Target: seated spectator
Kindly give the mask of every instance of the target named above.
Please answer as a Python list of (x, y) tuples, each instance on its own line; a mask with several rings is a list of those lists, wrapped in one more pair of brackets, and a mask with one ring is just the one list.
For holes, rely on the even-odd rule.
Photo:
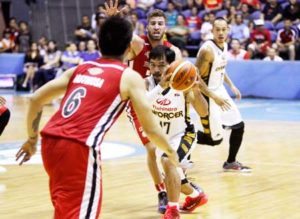
[(66, 49), (63, 53), (61, 57), (62, 66), (61, 67), (63, 71), (64, 71), (79, 64), (80, 60), (80, 54), (77, 50), (77, 47), (75, 43), (71, 42), (66, 44)]
[(40, 54), (39, 52), (37, 43), (33, 42), (31, 45), (30, 49), (26, 55), (24, 61), (24, 68), (25, 78), (22, 84), (22, 87), (31, 89), (33, 88), (32, 84), (35, 74), (43, 64), (43, 58)]
[(250, 54), (252, 59), (254, 58), (258, 58), (261, 59), (266, 56), (267, 48), (271, 46), (271, 36), (270, 31), (265, 28), (264, 25), (264, 21), (260, 19), (254, 21), (255, 27), (255, 29), (251, 32), (250, 36), (250, 40), (251, 44), (248, 45), (248, 50)]
[(229, 37), (233, 39), (233, 38), (238, 39), (242, 46), (245, 47), (248, 42), (250, 35), (250, 31), (248, 26), (243, 22), (243, 18), (241, 14), (236, 14), (235, 18), (235, 22), (230, 25), (230, 28)]
[(38, 40), (38, 48), (41, 56), (44, 58), (47, 52), (48, 48), (48, 40), (46, 36), (41, 36)]
[(271, 21), (274, 25), (281, 20), (282, 16), (282, 9), (281, 5), (276, 1), (278, 0), (268, 0), (264, 7), (262, 11), (261, 18), (264, 20)]
[(215, 18), (215, 17), (214, 13), (211, 12), (207, 14), (204, 17), (204, 21), (201, 27), (200, 34), (201, 32), (201, 39), (203, 42), (210, 39), (213, 39), (212, 28), (213, 27), (212, 25)]
[(92, 38), (95, 39), (97, 39), (97, 34), (99, 34), (102, 24), (103, 24), (107, 17), (105, 13), (98, 13), (96, 16), (96, 28), (95, 30)]
[(15, 17), (11, 17), (9, 20), (8, 28), (11, 34), (10, 38), (12, 42), (13, 41), (15, 45), (16, 43), (16, 39), (19, 33), (19, 24), (18, 26), (17, 21)]
[(267, 56), (262, 60), (267, 61), (283, 61), (283, 59), (279, 56), (277, 54), (275, 49), (273, 48), (268, 48), (267, 51)]
[(250, 59), (250, 57), (249, 53), (245, 50), (241, 48), (241, 45), (239, 40), (237, 39), (232, 39), (230, 45), (231, 49), (229, 50), (228, 51), (227, 59), (230, 60), (246, 60)]
[(187, 27), (189, 28), (189, 32), (191, 33), (193, 32), (200, 31), (201, 25), (202, 22), (200, 17), (196, 15), (198, 15), (198, 10), (196, 6), (193, 6), (191, 12), (191, 16), (187, 17), (186, 20)]
[(14, 48), (15, 48), (15, 44), (13, 39), (11, 37), (11, 33), (9, 29), (7, 27), (3, 32), (2, 40), (1, 38), (0, 41), (0, 52), (10, 53), (13, 52)]
[(177, 25), (173, 27), (168, 29), (167, 32), (168, 37), (169, 41), (180, 48), (185, 48), (187, 41), (188, 36), (189, 34), (189, 30), (187, 26), (185, 24), (185, 19), (183, 15), (179, 14), (177, 17)]
[(289, 4), (283, 11), (283, 17), (291, 20), (293, 24), (299, 24), (300, 22), (300, 2), (296, 0), (289, 0)]
[(168, 28), (172, 28), (173, 27), (177, 24), (177, 20), (178, 12), (175, 8), (174, 4), (171, 2), (169, 2), (168, 5), (167, 11), (165, 13), (167, 20), (166, 24)]
[(242, 4), (241, 7), (241, 13), (243, 17), (243, 21), (248, 25), (250, 24), (251, 18), (250, 20), (251, 15), (249, 7), (247, 4)]
[(92, 61), (93, 61), (99, 58), (100, 58), (100, 54), (98, 50), (96, 50), (96, 42), (93, 40), (89, 40), (87, 43), (87, 51), (84, 51), (84, 52), (80, 54), (81, 61), (79, 62)]
[(138, 20), (138, 16), (136, 12), (133, 11), (131, 14), (131, 21), (133, 28), (133, 33), (139, 36), (145, 35), (145, 25), (141, 22)]
[(285, 19), (284, 22), (284, 28), (279, 30), (277, 34), (277, 38), (276, 43), (279, 53), (288, 53), (289, 59), (290, 60), (295, 60), (295, 55), (296, 53), (295, 48), (295, 44), (297, 37), (295, 30), (291, 29), (292, 23), (290, 19)]
[[(238, 12), (236, 8), (236, 6), (232, 5), (231, 5), (228, 12), (227, 17), (228, 22), (229, 24), (231, 23), (235, 23), (235, 19), (237, 14), (243, 15), (241, 14), (243, 13)], [(242, 19), (245, 24), (249, 23), (248, 22), (244, 22), (243, 17), (242, 15)]]
[(87, 50), (87, 46), (85, 45), (88, 44), (84, 41), (80, 41), (78, 44), (78, 51), (81, 57), (81, 53), (82, 54)]
[(92, 13), (91, 22), (91, 26), (94, 31), (96, 30), (97, 24), (97, 18), (98, 14), (104, 14), (105, 12), (104, 4), (98, 4), (96, 8), (96, 11), (93, 15)]
[(240, 9), (241, 9), (242, 5), (244, 4), (248, 5), (249, 9), (250, 14), (251, 13), (255, 11), (260, 10), (260, 1), (258, 0), (240, 0), (240, 2), (237, 8)]
[(77, 42), (82, 41), (87, 41), (91, 39), (92, 39), (93, 35), (93, 30), (91, 26), (90, 20), (88, 16), (84, 15), (81, 20), (81, 25), (78, 26), (74, 32), (74, 34), (76, 38)]
[(218, 11), (222, 9), (223, 1), (224, 0), (203, 0), (203, 2), (202, 2), (206, 11), (209, 12), (214, 12)]
[(16, 51), (22, 53), (27, 53), (29, 51), (32, 38), (31, 34), (29, 30), (28, 23), (24, 21), (20, 21), (19, 24), (20, 30), (19, 28), (19, 33), (16, 40)]
[(60, 65), (61, 51), (57, 50), (56, 42), (52, 40), (49, 40), (47, 48), (48, 48), (46, 53), (44, 57), (44, 63), (36, 73), (33, 79), (33, 90), (37, 89), (49, 81), (55, 78), (56, 74), (57, 71)]

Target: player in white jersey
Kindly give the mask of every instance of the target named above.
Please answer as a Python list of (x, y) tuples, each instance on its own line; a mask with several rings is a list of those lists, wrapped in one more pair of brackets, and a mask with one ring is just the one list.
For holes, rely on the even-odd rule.
[[(149, 91), (148, 96), (152, 104), (152, 112), (158, 119), (163, 130), (168, 136), (169, 142), (173, 149), (177, 151), (182, 166), (185, 166), (189, 164), (188, 158), (194, 148), (196, 141), (196, 133), (193, 125), (190, 120), (189, 109), (190, 104), (192, 104), (200, 116), (206, 116), (208, 112), (207, 109), (207, 103), (200, 91), (197, 87), (188, 91), (184, 92), (177, 91), (170, 88), (167, 81), (169, 76), (165, 75), (168, 65), (175, 59), (175, 54), (172, 50), (165, 46), (161, 45), (152, 49), (149, 55), (149, 67), (151, 76), (146, 79), (146, 84)], [(181, 210), (192, 212), (193, 210), (207, 202), (207, 198), (203, 191), (195, 189), (187, 179), (183, 169), (181, 168), (176, 168), (181, 178), (181, 186), (169, 181), (167, 176), (165, 181), (167, 186), (168, 197), (177, 197), (177, 202), (178, 200), (180, 191), (187, 196), (181, 208)], [(167, 209), (164, 218), (178, 218), (174, 216), (178, 213), (178, 202), (176, 203), (173, 201), (168, 203)], [(162, 151), (157, 150), (157, 157), (161, 157), (163, 161), (165, 156)], [(168, 166), (163, 165), (165, 172), (171, 171)]]
[(223, 138), (223, 128), (227, 128), (232, 130), (230, 135), (229, 146), (229, 154), (227, 160), (223, 166), (224, 171), (232, 171), (251, 172), (250, 168), (243, 165), (235, 159), (241, 145), (244, 131), (244, 123), (240, 113), (236, 105), (227, 92), (223, 84), (224, 82), (228, 84), (233, 93), (236, 95), (237, 99), (241, 98), (240, 90), (238, 90), (230, 79), (226, 72), (227, 58), (226, 60), (227, 50), (227, 45), (226, 41), (228, 32), (228, 22), (223, 18), (216, 18), (213, 24), (213, 39), (205, 42), (200, 49), (197, 55), (196, 66), (198, 67), (201, 77), (207, 85), (208, 89), (216, 95), (230, 104), (230, 108), (228, 109), (221, 108), (212, 98), (207, 98), (209, 105), (209, 116), (201, 117), (201, 122), (204, 129), (203, 132), (198, 131), (198, 144), (205, 144), (214, 146), (220, 144)]

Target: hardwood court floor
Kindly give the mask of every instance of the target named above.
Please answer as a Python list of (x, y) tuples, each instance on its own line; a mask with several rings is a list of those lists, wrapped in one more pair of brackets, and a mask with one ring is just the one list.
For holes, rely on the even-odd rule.
[[(266, 219), (300, 218), (300, 204), (299, 200), (300, 192), (300, 176), (299, 172), (300, 164), (299, 156), (300, 152), (300, 122), (246, 121), (246, 130), (242, 147), (239, 154), (238, 159), (253, 168), (253, 173), (249, 174), (223, 173), (221, 167), (227, 155), (227, 138), (222, 145), (216, 147), (198, 146), (193, 153), (193, 159), (195, 163), (195, 167), (189, 171), (189, 176), (193, 178), (195, 182), (203, 187), (209, 198), (208, 203), (191, 214), (182, 214), (182, 219), (242, 219), (247, 218), (255, 219), (259, 218)], [(156, 193), (146, 167), (145, 154), (132, 157), (103, 161), (103, 176), (104, 194), (101, 219), (157, 219), (161, 217), (156, 211)], [(52, 207), (50, 202), (47, 184), (47, 177), (41, 165), (25, 165), (21, 167), (14, 165), (5, 165), (7, 172), (0, 174), (0, 184), (6, 185), (6, 191), (0, 193), (0, 219), (48, 219), (52, 218)], [(27, 109), (26, 104), (26, 98), (22, 97), (8, 98), (8, 104), (12, 109), (12, 118), (5, 132), (1, 138), (0, 143), (24, 140), (26, 128), (24, 118)], [(135, 144), (140, 144), (126, 118), (123, 114), (120, 121), (113, 127), (106, 140)], [(53, 112), (53, 106), (46, 106), (43, 117), (43, 125)]]

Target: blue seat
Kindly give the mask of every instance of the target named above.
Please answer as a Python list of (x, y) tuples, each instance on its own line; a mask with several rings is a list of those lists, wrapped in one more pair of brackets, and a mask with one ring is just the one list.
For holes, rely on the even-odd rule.
[(267, 28), (269, 30), (274, 30), (275, 29), (274, 24), (270, 21), (265, 21), (264, 25), (266, 29)]
[(201, 10), (200, 12), (199, 10), (198, 17), (201, 17), (199, 18), (203, 19), (206, 13), (206, 11), (205, 10)]
[(260, 19), (261, 13), (260, 11), (254, 11), (254, 12), (250, 14), (250, 20), (255, 20)]
[(277, 32), (275, 31), (270, 31), (271, 36), (271, 40), (273, 44), (276, 40), (277, 38)]
[(181, 14), (186, 18), (191, 16), (192, 15), (191, 10), (188, 9), (181, 12)]
[(226, 10), (223, 10), (216, 12), (215, 16), (218, 17), (226, 17), (228, 15), (228, 11)]
[(283, 28), (284, 28), (284, 22), (282, 21), (280, 22), (278, 22), (275, 26), (275, 28), (277, 31)]

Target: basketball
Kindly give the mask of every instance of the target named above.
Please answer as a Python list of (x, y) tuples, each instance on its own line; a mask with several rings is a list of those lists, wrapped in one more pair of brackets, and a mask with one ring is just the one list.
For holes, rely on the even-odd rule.
[(181, 60), (182, 61), (174, 61), (170, 66), (167, 71), (167, 74), (171, 74), (170, 85), (171, 88), (180, 91), (185, 91), (191, 88), (194, 84), (197, 78), (197, 70), (195, 66), (190, 62)]

